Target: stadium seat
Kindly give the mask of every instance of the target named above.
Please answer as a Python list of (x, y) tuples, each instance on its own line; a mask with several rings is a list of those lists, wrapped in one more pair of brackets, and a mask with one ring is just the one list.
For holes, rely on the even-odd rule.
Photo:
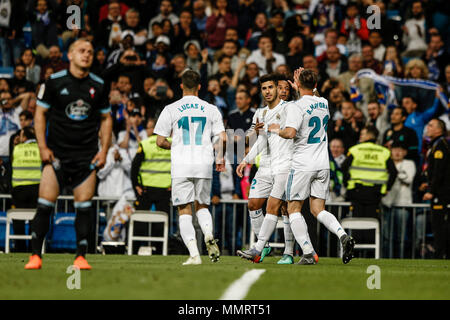
[(375, 244), (356, 244), (354, 248), (357, 249), (375, 249), (375, 259), (380, 259), (380, 228), (379, 221), (374, 218), (346, 218), (341, 220), (341, 224), (344, 229), (365, 230), (375, 230)]
[[(257, 241), (256, 235), (255, 235), (253, 231), (251, 231), (250, 238), (250, 248), (254, 247), (254, 246)], [(272, 242), (269, 241), (270, 246), (274, 248), (284, 248), (285, 244), (284, 242), (280, 243)], [(282, 217), (279, 217), (278, 220), (276, 227), (276, 231), (278, 229), (283, 229), (284, 227), (284, 223)]]
[[(11, 209), (7, 211), (6, 231), (5, 240), (5, 253), (9, 253), (10, 247), (10, 240), (14, 239), (31, 240), (31, 235), (23, 235), (11, 234), (11, 230), (10, 227), (13, 220), (22, 220), (29, 221), (33, 220), (34, 216), (36, 212), (36, 209), (28, 209), (14, 208), (16, 209)], [(46, 252), (45, 251), (45, 241), (42, 247), (42, 253)]]
[[(162, 255), (166, 256), (168, 252), (168, 214), (164, 212), (160, 211), (154, 211), (138, 210), (130, 216), (129, 224), (128, 237), (128, 255), (132, 255), (133, 249), (132, 251), (133, 241), (163, 242), (163, 248)], [(135, 221), (139, 222), (156, 223), (164, 223), (164, 235), (161, 237), (154, 237), (150, 235), (148, 236), (134, 236), (133, 234)]]

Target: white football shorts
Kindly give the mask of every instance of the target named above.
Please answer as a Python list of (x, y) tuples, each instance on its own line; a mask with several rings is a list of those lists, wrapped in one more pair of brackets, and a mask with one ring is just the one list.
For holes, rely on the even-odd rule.
[(282, 174), (273, 175), (269, 175), (259, 174), (259, 170), (252, 181), (249, 194), (249, 198), (267, 198), (270, 196), (278, 199), (285, 200), (285, 190), (286, 180), (288, 176), (288, 173)]
[(306, 199), (310, 196), (326, 200), (328, 197), (329, 191), (330, 177), (330, 173), (329, 169), (320, 170), (316, 171), (297, 171), (292, 169), (288, 177), (286, 184), (286, 197), (288, 201), (292, 201), (297, 200), (301, 201)]
[(202, 178), (172, 178), (172, 190), (171, 194), (173, 206), (177, 206), (187, 204), (192, 202), (197, 201), (201, 204), (208, 205), (210, 204), (211, 196), (211, 187), (212, 179)]

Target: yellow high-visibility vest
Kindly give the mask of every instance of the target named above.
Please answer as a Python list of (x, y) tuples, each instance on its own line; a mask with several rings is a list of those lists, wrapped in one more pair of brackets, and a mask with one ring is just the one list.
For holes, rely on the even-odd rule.
[(39, 184), (41, 177), (41, 161), (40, 154), (38, 146), (36, 142), (31, 142), (29, 143), (23, 143), (19, 144), (14, 147), (13, 155), (12, 170), (12, 187)]
[[(145, 156), (145, 158), (141, 165), (139, 173), (142, 185), (144, 186), (162, 188), (169, 188), (171, 185), (171, 151), (158, 147), (156, 143), (157, 135), (153, 135), (148, 138), (140, 142)], [(168, 138), (169, 142), (172, 138)]]
[(386, 163), (390, 156), (390, 150), (384, 147), (371, 142), (366, 142), (354, 146), (349, 149), (349, 153), (354, 157), (349, 171), (350, 175), (347, 189), (349, 190), (354, 189), (356, 184), (360, 184), (364, 186), (370, 186), (381, 185), (381, 193), (385, 194), (387, 189), (388, 173)]

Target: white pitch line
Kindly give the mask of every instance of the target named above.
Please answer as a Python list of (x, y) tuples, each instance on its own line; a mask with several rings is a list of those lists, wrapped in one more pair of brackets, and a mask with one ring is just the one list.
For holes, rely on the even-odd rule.
[(254, 269), (244, 273), (241, 277), (232, 283), (227, 289), (219, 300), (241, 300), (245, 298), (252, 285), (255, 283), (266, 270), (264, 269)]

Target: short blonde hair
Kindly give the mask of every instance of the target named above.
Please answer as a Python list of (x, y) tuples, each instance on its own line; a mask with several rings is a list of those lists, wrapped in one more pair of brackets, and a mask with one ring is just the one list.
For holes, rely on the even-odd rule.
[(68, 51), (69, 52), (73, 51), (78, 43), (84, 42), (88, 42), (89, 43), (93, 46), (91, 41), (87, 38), (79, 38), (70, 45)]
[(429, 71), (426, 65), (423, 60), (419, 59), (415, 58), (417, 59), (412, 59), (406, 64), (405, 69), (405, 78), (411, 78), (411, 70), (415, 67), (417, 67), (421, 69), (421, 79), (428, 79), (428, 75)]

